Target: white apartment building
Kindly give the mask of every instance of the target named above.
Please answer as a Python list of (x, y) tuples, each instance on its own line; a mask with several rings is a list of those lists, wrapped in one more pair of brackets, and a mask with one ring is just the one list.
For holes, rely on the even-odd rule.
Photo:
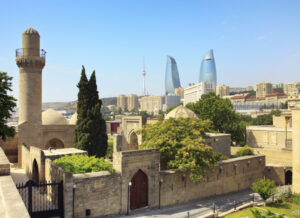
[(200, 82), (200, 83), (188, 87), (184, 89), (184, 105), (188, 104), (189, 103), (194, 103), (198, 101), (204, 93), (205, 94), (211, 92), (216, 92), (216, 83), (214, 82)]

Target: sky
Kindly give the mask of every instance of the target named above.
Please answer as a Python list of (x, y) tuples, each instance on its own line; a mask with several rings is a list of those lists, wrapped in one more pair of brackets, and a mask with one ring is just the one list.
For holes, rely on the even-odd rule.
[(46, 65), (43, 71), (43, 102), (51, 102), (72, 101), (77, 99), (78, 89), (75, 85), (79, 82), (82, 65), (85, 66), (88, 76), (95, 70), (100, 98), (113, 97), (122, 94), (142, 94), (142, 79), (143, 57), (145, 57), (146, 73), (146, 90), (151, 95), (163, 95), (166, 63), (166, 56), (170, 55), (176, 59), (182, 87), (187, 87), (189, 83), (197, 83), (199, 75), (201, 61), (206, 52), (210, 49), (214, 50), (217, 72), (217, 84), (225, 84), (234, 87), (244, 87), (266, 81), (273, 83), (289, 83), (300, 80), (300, 1), (296, 0), (197, 0), (193, 1), (189, 0), (101, 0), (69, 1), (54, 0), (42, 1), (20, 0), (8, 1), (0, 0), (1, 11), (0, 28), (0, 71), (6, 72), (13, 77), (13, 95), (18, 99), (18, 69), (15, 62), (15, 49), (22, 47), (22, 34), (27, 28), (32, 27), (38, 31), (41, 37), (41, 48), (47, 51)]

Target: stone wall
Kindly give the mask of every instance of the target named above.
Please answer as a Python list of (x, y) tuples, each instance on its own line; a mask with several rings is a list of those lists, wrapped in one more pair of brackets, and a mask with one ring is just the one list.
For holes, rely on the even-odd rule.
[[(279, 150), (273, 150), (261, 148), (253, 148), (255, 154), (260, 154), (265, 155), (266, 159), (266, 165), (271, 166), (276, 166), (291, 167), (292, 165), (292, 151), (290, 150), (285, 149)], [(238, 150), (242, 148), (243, 147), (231, 147), (231, 154), (234, 155), (235, 155)]]
[(176, 173), (173, 171), (160, 171), (160, 178), (163, 182), (162, 183), (160, 192), (161, 198), (161, 206), (167, 206), (175, 204), (179, 204), (194, 200), (238, 191), (250, 188), (252, 183), (257, 180), (264, 177), (265, 163), (265, 157), (261, 154), (256, 156), (248, 156), (221, 161), (215, 169), (207, 174), (205, 182), (199, 183), (193, 183), (189, 178), (189, 176), (181, 173)]
[(9, 161), (6, 156), (2, 148), (0, 146), (0, 176), (6, 175), (10, 175), (10, 165)]
[(266, 166), (265, 173), (266, 178), (268, 178), (275, 181), (276, 185), (285, 185), (285, 175), (286, 171), (292, 171), (292, 167), (273, 166)]
[(14, 137), (8, 137), (7, 136), (6, 141), (2, 141), (4, 140), (0, 139), (0, 146), (4, 151), (4, 152), (8, 159), (11, 163), (15, 163), (18, 162), (18, 133), (17, 131)]
[(231, 138), (231, 136), (230, 134), (218, 133), (207, 133), (208, 138), (205, 139), (205, 143), (208, 145), (210, 145), (213, 149), (214, 152), (218, 152), (225, 156), (230, 157)]

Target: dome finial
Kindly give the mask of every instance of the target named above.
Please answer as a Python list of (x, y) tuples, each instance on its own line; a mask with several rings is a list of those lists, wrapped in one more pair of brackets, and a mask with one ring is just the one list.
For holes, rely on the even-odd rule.
[(23, 33), (23, 34), (34, 35), (39, 35), (38, 31), (32, 28), (30, 28), (26, 29)]

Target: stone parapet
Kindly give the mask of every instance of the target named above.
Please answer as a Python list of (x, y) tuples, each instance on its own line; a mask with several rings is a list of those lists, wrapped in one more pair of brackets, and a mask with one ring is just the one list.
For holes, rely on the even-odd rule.
[(5, 175), (10, 175), (10, 163), (7, 158), (4, 152), (0, 146), (0, 176)]

